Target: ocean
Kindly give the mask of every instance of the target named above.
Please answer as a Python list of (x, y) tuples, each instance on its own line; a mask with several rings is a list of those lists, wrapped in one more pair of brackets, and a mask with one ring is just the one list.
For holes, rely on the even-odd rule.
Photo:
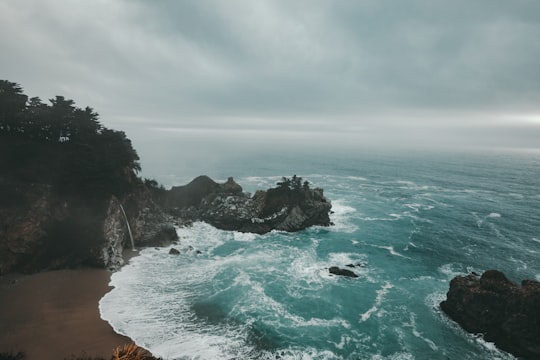
[[(439, 307), (454, 276), (494, 269), (503, 270), (510, 280), (540, 279), (540, 155), (532, 153), (493, 152), (477, 153), (395, 153), (355, 152), (329, 154), (284, 150), (280, 153), (243, 153), (206, 162), (195, 162), (181, 166), (167, 166), (167, 161), (151, 162), (147, 173), (167, 186), (185, 184), (197, 175), (206, 174), (221, 182), (232, 175), (247, 193), (272, 187), (284, 176), (298, 175), (323, 190), (333, 204), (332, 227), (312, 227), (297, 233), (274, 232), (262, 235), (222, 231), (203, 223), (178, 229), (180, 256), (168, 255), (169, 248), (146, 248), (111, 278), (113, 289), (100, 300), (100, 314), (113, 328), (164, 359), (460, 359), (514, 359), (477, 335), (468, 334), (442, 313)], [(349, 266), (359, 277), (355, 279), (329, 275), (330, 266)]]

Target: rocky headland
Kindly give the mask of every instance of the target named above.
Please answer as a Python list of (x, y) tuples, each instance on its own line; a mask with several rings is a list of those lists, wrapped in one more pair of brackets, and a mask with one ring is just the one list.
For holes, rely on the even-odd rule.
[(272, 230), (297, 231), (314, 225), (329, 226), (331, 203), (324, 197), (322, 189), (296, 189), (281, 187), (258, 191), (252, 196), (243, 192), (241, 187), (231, 177), (226, 183), (218, 184), (206, 176), (200, 176), (187, 185), (174, 187), (170, 190), (150, 188), (132, 174), (132, 189), (121, 197), (110, 194), (106, 197), (89, 199), (85, 196), (59, 194), (51, 185), (21, 182), (17, 179), (0, 178), (0, 190), (11, 193), (0, 201), (0, 274), (11, 271), (32, 272), (86, 265), (116, 270), (123, 265), (122, 253), (124, 248), (155, 246), (165, 246), (178, 240), (174, 226), (188, 226), (195, 221), (203, 221), (221, 229), (263, 234)]
[(0, 81), (0, 275), (13, 271), (28, 273), (86, 265), (114, 270), (123, 265), (122, 252), (124, 248), (168, 245), (178, 239), (174, 226), (185, 226), (194, 221), (204, 221), (221, 229), (260, 233), (265, 233), (272, 230), (297, 231), (313, 225), (330, 226), (329, 214), (332, 204), (324, 197), (322, 189), (311, 189), (308, 182), (301, 183), (301, 178), (286, 179), (275, 188), (257, 192), (252, 196), (243, 192), (242, 187), (231, 178), (222, 185), (205, 176), (198, 177), (189, 184), (166, 190), (153, 180), (143, 180), (136, 174), (141, 170), (137, 153), (124, 132), (106, 128), (98, 120), (98, 114), (88, 107), (84, 109), (76, 107), (73, 101), (60, 96), (50, 100), (50, 105), (41, 102), (39, 98), (27, 98), (19, 85), (5, 80)]
[(492, 342), (501, 349), (521, 358), (530, 359), (540, 359), (540, 282), (532, 280), (524, 280), (518, 285), (508, 280), (502, 272), (495, 270), (489, 270), (480, 276), (474, 273), (464, 276), (457, 276), (451, 281), (446, 300), (440, 304), (442, 310), (468, 332), (478, 334), (483, 334), (485, 340)]
[(331, 225), (329, 215), (331, 211), (331, 202), (324, 197), (322, 189), (318, 188), (312, 189), (307, 181), (302, 184), (302, 178), (295, 176), (290, 179), (285, 178), (274, 187), (267, 190), (258, 190), (253, 196), (244, 192), (241, 186), (234, 181), (232, 177), (222, 184), (217, 183), (206, 176), (199, 176), (187, 185), (175, 187), (163, 193), (161, 197), (163, 205), (167, 212), (174, 215), (182, 221), (204, 221), (220, 229), (263, 234), (273, 230), (292, 232), (302, 230), (313, 225), (327, 226)]
[(123, 265), (122, 253), (124, 248), (132, 248), (127, 225), (129, 223), (134, 243), (136, 247), (166, 245), (178, 239), (171, 218), (161, 210), (152, 199), (149, 192), (140, 184), (134, 187), (133, 191), (121, 198), (111, 195), (102, 199), (89, 199), (83, 196), (58, 194), (51, 185), (35, 183), (22, 183), (17, 180), (2, 178), (0, 182), (0, 188), (5, 191), (11, 191), (10, 198), (17, 200), (9, 203), (0, 202), (0, 274), (15, 271), (30, 273), (38, 271), (67, 268), (84, 265), (115, 270)]
[(27, 273), (86, 265), (114, 270), (123, 265), (122, 252), (125, 247), (163, 246), (178, 240), (174, 225), (185, 226), (194, 221), (204, 221), (220, 229), (264, 233), (274, 230), (297, 231), (313, 225), (330, 226), (329, 214), (332, 204), (324, 197), (322, 189), (311, 189), (308, 182), (298, 177), (283, 180), (276, 188), (256, 192), (253, 197), (243, 192), (242, 187), (231, 178), (222, 185), (205, 176), (198, 177), (189, 184), (166, 190), (153, 180), (143, 180), (136, 175), (140, 169), (138, 154), (124, 132), (106, 128), (98, 120), (98, 114), (88, 107), (84, 109), (76, 107), (73, 101), (58, 95), (46, 105), (38, 98), (28, 98), (18, 84), (0, 79), (0, 275), (14, 270)]

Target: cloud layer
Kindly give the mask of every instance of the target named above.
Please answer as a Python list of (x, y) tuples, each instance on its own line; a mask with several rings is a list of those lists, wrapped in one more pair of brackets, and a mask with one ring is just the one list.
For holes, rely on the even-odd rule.
[(28, 94), (49, 98), (59, 94), (73, 99), (81, 106), (89, 105), (97, 109), (106, 125), (141, 129), (222, 132), (249, 131), (267, 136), (278, 130), (292, 134), (335, 134), (336, 141), (362, 139), (395, 141), (401, 134), (431, 144), (441, 143), (427, 139), (447, 138), (449, 146), (458, 139), (492, 145), (540, 147), (540, 36), (540, 3), (532, 0), (431, 1), (427, 0), (387, 1), (327, 1), (317, 0), (283, 1), (218, 0), (198, 1), (84, 1), (38, 0), (18, 1), (0, 0), (0, 77), (21, 83)]

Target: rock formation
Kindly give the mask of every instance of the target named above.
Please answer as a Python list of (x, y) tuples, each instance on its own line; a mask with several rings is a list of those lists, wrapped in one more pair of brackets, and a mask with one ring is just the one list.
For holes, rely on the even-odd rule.
[(286, 186), (281, 186), (263, 191), (257, 191), (252, 197), (242, 191), (242, 187), (231, 178), (224, 184), (219, 184), (206, 176), (200, 176), (185, 186), (173, 187), (166, 195), (163, 202), (170, 212), (185, 221), (204, 221), (220, 229), (263, 234), (273, 230), (290, 231), (298, 231), (314, 225), (331, 226), (329, 215), (331, 208), (331, 203), (324, 197), (322, 189), (311, 189), (307, 186), (293, 188)]
[(540, 359), (540, 283), (532, 280), (523, 280), (520, 287), (508, 280), (502, 272), (494, 270), (488, 270), (481, 277), (473, 273), (466, 276), (457, 276), (451, 281), (446, 300), (440, 304), (442, 310), (468, 332), (483, 334), (485, 340), (493, 342), (501, 349), (523, 358), (530, 359)]
[(49, 269), (88, 265), (117, 269), (123, 264), (122, 251), (128, 240), (131, 246), (164, 246), (178, 239), (171, 217), (161, 209), (170, 210), (177, 218), (177, 224), (183, 225), (196, 220), (205, 221), (221, 229), (263, 233), (273, 230), (295, 231), (314, 225), (330, 225), (329, 215), (331, 204), (325, 198), (321, 189), (310, 189), (308, 182), (301, 183), (301, 178), (284, 179), (276, 188), (258, 192), (252, 197), (242, 192), (242, 188), (231, 178), (224, 184), (219, 184), (205, 176), (198, 177), (188, 185), (175, 187), (168, 191), (158, 185), (155, 180), (142, 180), (136, 175), (141, 169), (138, 155), (124, 132), (106, 128), (99, 121), (98, 115), (90, 107), (78, 108), (73, 101), (60, 96), (50, 100), (50, 105), (42, 103), (37, 97), (29, 100), (18, 84), (0, 79), (0, 248), (0, 275), (10, 271), (34, 272)]
[(123, 265), (122, 251), (126, 246), (130, 247), (127, 227), (120, 204), (124, 207), (130, 225), (136, 247), (157, 246), (167, 246), (178, 239), (173, 223), (184, 225), (194, 221), (204, 221), (221, 229), (264, 234), (272, 230), (297, 231), (313, 225), (327, 226), (331, 224), (329, 217), (331, 203), (324, 197), (322, 189), (294, 188), (283, 186), (257, 192), (251, 197), (231, 178), (221, 185), (205, 176), (200, 176), (187, 185), (175, 187), (168, 191), (163, 190), (159, 197), (132, 174), (132, 189), (120, 198), (113, 195), (91, 198), (82, 194), (61, 194), (50, 185), (5, 178), (0, 178), (0, 196), (0, 274), (11, 271), (32, 272), (84, 265), (103, 267), (114, 271)]
[[(103, 267), (114, 270), (123, 265), (122, 250), (129, 242), (126, 225), (120, 209), (120, 200), (112, 195), (107, 199), (90, 199), (74, 195), (66, 196), (53, 191), (50, 185), (21, 182), (4, 178), (0, 180), (0, 192), (9, 192), (10, 196), (0, 198), (0, 275), (11, 271), (32, 272), (85, 265)], [(176, 240), (177, 236), (170, 217), (164, 214), (152, 200), (150, 195), (144, 187), (140, 187), (122, 200), (131, 225), (136, 246), (166, 245)]]
[(345, 269), (340, 268), (336, 266), (333, 266), (329, 268), (329, 272), (332, 274), (340, 276), (350, 277), (353, 278), (357, 278), (358, 276), (357, 274), (352, 271)]

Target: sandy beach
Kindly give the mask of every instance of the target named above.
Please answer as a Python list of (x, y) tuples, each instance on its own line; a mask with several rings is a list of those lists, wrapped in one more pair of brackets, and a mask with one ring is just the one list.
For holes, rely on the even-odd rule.
[(120, 345), (132, 342), (129, 338), (116, 334), (107, 322), (99, 318), (98, 301), (109, 289), (110, 272), (102, 269), (85, 269), (50, 271), (31, 275), (10, 274), (0, 277), (0, 353), (24, 351), (27, 360), (55, 360), (80, 356), (97, 356), (109, 359), (114, 348)]

